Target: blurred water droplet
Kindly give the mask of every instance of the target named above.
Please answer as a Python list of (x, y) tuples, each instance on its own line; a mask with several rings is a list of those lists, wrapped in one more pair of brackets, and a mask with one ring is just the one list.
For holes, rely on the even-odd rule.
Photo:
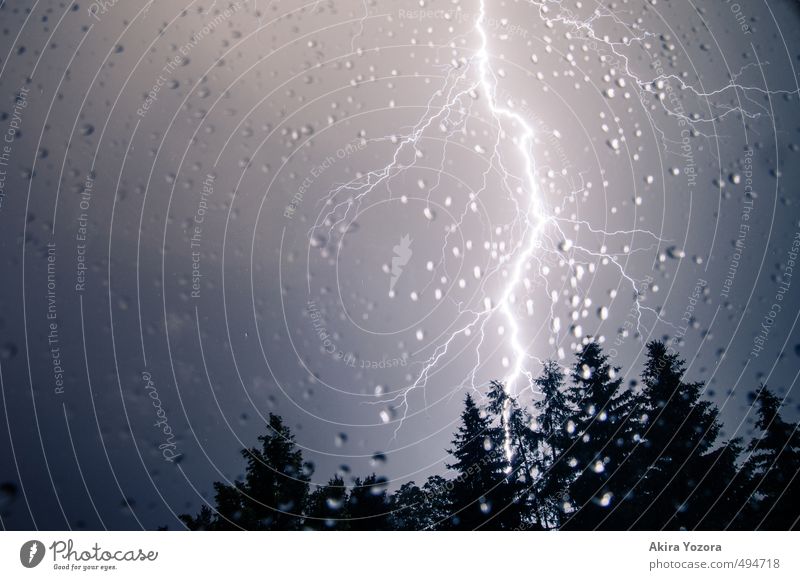
[(18, 351), (17, 346), (14, 344), (9, 342), (0, 347), (0, 359), (7, 360), (15, 357)]
[(379, 414), (381, 421), (385, 424), (389, 423), (393, 418), (395, 414), (394, 410), (389, 407), (388, 408), (381, 410)]
[(0, 486), (0, 514), (11, 505), (16, 499), (18, 492), (16, 484), (9, 482), (3, 482)]
[(327, 497), (326, 500), (326, 504), (329, 509), (337, 511), (343, 507), (343, 501), (338, 498)]
[(667, 249), (667, 254), (670, 258), (675, 259), (681, 259), (685, 257), (685, 252), (681, 249), (675, 246), (672, 246)]

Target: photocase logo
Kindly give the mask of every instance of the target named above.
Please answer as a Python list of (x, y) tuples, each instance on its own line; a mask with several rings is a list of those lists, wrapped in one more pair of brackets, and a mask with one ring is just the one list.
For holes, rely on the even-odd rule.
[(20, 550), (20, 560), (22, 565), (27, 568), (33, 568), (40, 564), (45, 555), (45, 547), (43, 543), (36, 540), (30, 540), (23, 544)]
[(394, 255), (391, 261), (390, 293), (393, 291), (395, 286), (403, 272), (403, 267), (407, 265), (412, 256), (411, 244), (411, 240), (408, 233), (400, 239), (399, 244), (393, 247)]

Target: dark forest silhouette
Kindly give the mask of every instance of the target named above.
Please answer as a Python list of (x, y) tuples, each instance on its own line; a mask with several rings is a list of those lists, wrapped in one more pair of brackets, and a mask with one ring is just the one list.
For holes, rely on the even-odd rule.
[(389, 530), (546, 530), (670, 530), (685, 529), (786, 530), (800, 527), (800, 431), (780, 417), (780, 400), (763, 384), (752, 396), (758, 435), (746, 445), (739, 439), (719, 441), (721, 426), (716, 405), (702, 399), (703, 383), (684, 381), (685, 361), (662, 341), (647, 344), (647, 357), (640, 381), (624, 385), (619, 368), (613, 366), (597, 342), (588, 342), (579, 353), (567, 377), (556, 362), (547, 362), (535, 383), (542, 396), (527, 410), (505, 392), (501, 383), (491, 382), (483, 407), (467, 394), (459, 426), (450, 446), (449, 478), (433, 475), (421, 487), (410, 481), (389, 494), (386, 479), (373, 475), (347, 483), (337, 475), (324, 486), (310, 485), (311, 466), (305, 463), (292, 435), (279, 416), (270, 415), (269, 433), (259, 438), (261, 447), (242, 450), (247, 465), (245, 479), (231, 485), (215, 482), (214, 508), (203, 506), (199, 514), (180, 516), (189, 529), (228, 530)]

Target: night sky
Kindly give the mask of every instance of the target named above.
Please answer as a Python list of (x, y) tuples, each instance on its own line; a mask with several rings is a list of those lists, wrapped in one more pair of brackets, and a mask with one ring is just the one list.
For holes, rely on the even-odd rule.
[(490, 379), (502, 379), (525, 404), (539, 396), (529, 383), (547, 358), (571, 365), (575, 351), (590, 338), (600, 341), (628, 381), (637, 381), (647, 340), (667, 337), (686, 360), (688, 379), (706, 381), (705, 397), (719, 406), (725, 426), (720, 440), (753, 435), (749, 395), (763, 380), (784, 399), (786, 419), (798, 418), (800, 275), (792, 276), (800, 250), (800, 215), (795, 187), (800, 180), (800, 5), (791, 1), (491, 2), (481, 20), (478, 1), (106, 1), (74, 2), (0, 2), (0, 373), (0, 522), (7, 529), (179, 529), (178, 513), (195, 512), (212, 494), (212, 482), (240, 478), (245, 466), (237, 450), (255, 444), (271, 412), (283, 416), (315, 471), (311, 482), (322, 485), (337, 471), (347, 480), (374, 472), (388, 478), (390, 489), (446, 471), (447, 452), (466, 392), (483, 394)]

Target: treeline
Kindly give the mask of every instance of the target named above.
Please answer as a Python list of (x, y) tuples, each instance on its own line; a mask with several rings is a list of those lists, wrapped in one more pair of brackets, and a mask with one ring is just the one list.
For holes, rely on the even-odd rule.
[(215, 482), (214, 508), (203, 506), (199, 514), (180, 516), (188, 528), (215, 530), (391, 530), (549, 530), (655, 530), (700, 529), (777, 530), (798, 529), (800, 514), (800, 434), (798, 426), (782, 420), (779, 399), (764, 385), (752, 393), (757, 435), (745, 444), (740, 438), (722, 441), (718, 408), (702, 398), (703, 383), (684, 381), (685, 361), (661, 340), (647, 344), (647, 357), (640, 381), (624, 384), (619, 367), (613, 367), (597, 342), (586, 343), (570, 370), (548, 361), (535, 382), (540, 395), (528, 410), (506, 394), (501, 383), (492, 381), (482, 407), (468, 394), (450, 450), (449, 477), (431, 476), (421, 487), (410, 481), (389, 494), (386, 479), (373, 475), (347, 483), (337, 475), (324, 486), (310, 486), (312, 472), (280, 417), (270, 414), (269, 433), (259, 438), (260, 447), (241, 451), (247, 463), (245, 479), (231, 485)]

